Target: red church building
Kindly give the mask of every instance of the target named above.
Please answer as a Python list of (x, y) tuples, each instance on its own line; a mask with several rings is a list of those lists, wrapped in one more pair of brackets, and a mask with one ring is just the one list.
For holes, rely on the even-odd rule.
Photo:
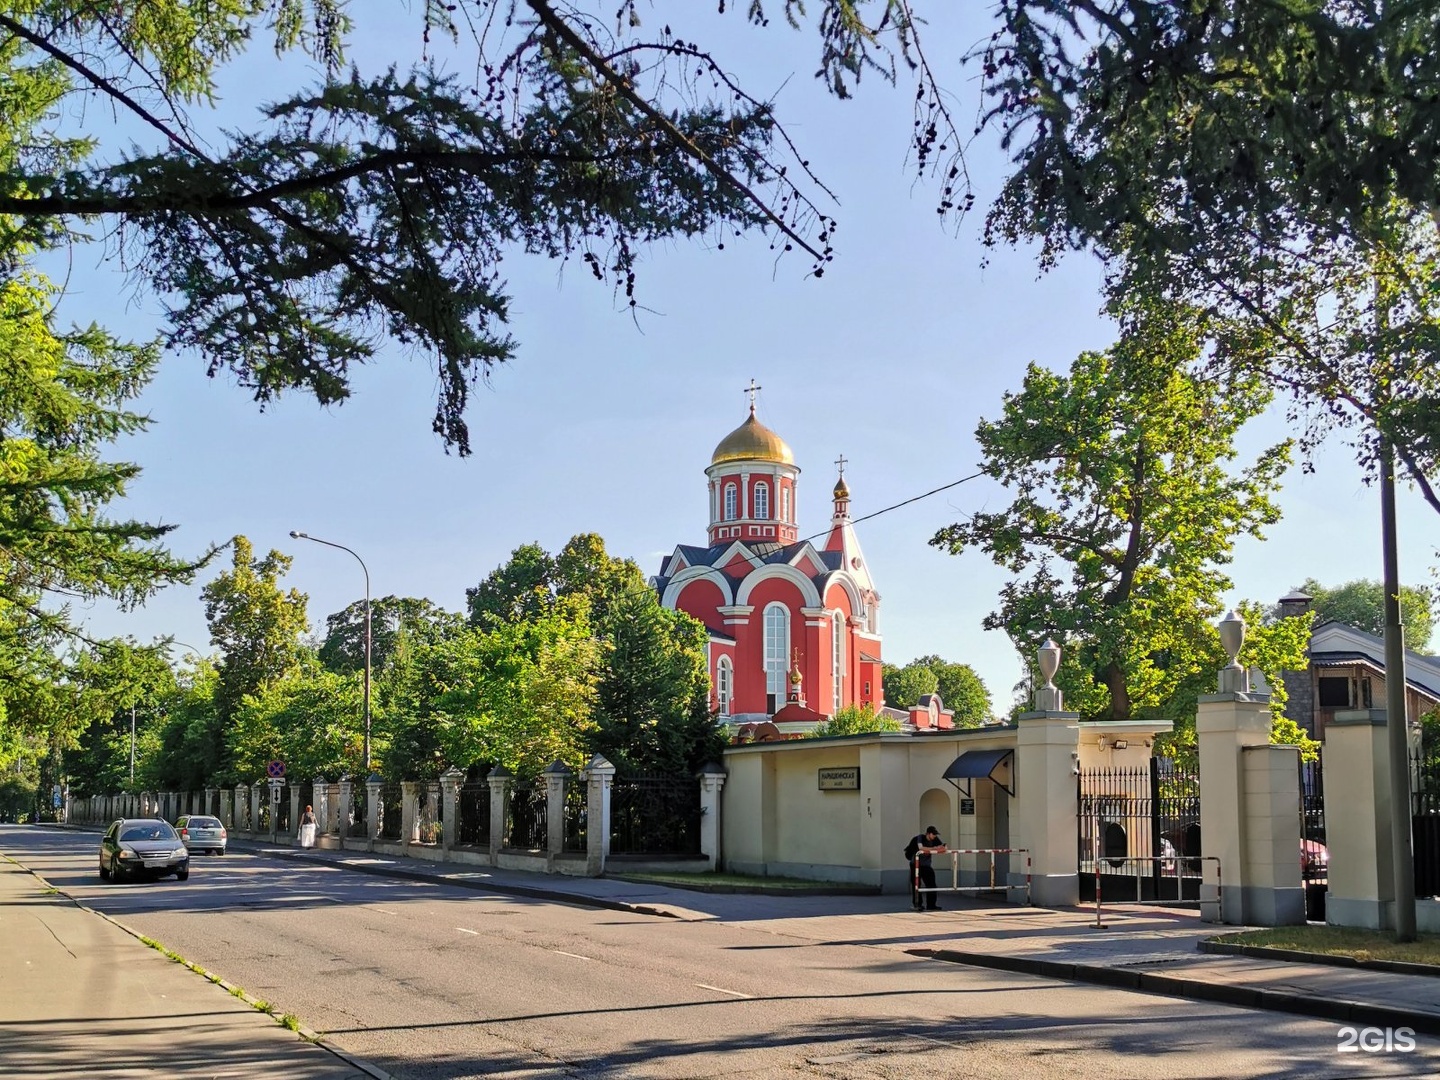
[(773, 720), (781, 735), (800, 732), (849, 705), (869, 703), (878, 709), (883, 703), (877, 593), (852, 524), (842, 455), (829, 528), (822, 540), (801, 540), (798, 524), (798, 468), (788, 444), (756, 419), (753, 392), (749, 418), (717, 445), (707, 470), (709, 521), (707, 546), (680, 545), (664, 560), (656, 583), (663, 605), (689, 613), (708, 627), (712, 704), (731, 726)]

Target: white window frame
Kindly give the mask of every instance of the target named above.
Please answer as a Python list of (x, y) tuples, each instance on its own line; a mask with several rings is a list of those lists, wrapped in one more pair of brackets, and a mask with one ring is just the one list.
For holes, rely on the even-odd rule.
[(733, 482), (728, 482), (724, 488), (724, 521), (734, 521), (737, 517), (738, 501), (737, 485)]
[(763, 619), (764, 649), (763, 654), (767, 694), (774, 695), (777, 709), (785, 704), (790, 647), (790, 614), (785, 605), (773, 601), (764, 608)]
[(766, 520), (770, 518), (770, 492), (768, 483), (762, 481), (755, 483), (754, 492), (754, 518), (758, 520)]
[(719, 716), (726, 717), (731, 715), (733, 684), (733, 667), (730, 658), (722, 655), (717, 662), (716, 681), (716, 692)]
[(841, 611), (837, 610), (832, 613), (832, 671), (833, 693), (833, 711), (838, 712), (843, 706), (845, 663), (844, 616)]

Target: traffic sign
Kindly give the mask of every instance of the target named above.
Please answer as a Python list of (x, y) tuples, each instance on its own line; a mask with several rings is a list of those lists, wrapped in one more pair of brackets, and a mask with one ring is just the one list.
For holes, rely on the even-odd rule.
[(273, 779), (279, 779), (285, 777), (285, 765), (283, 761), (279, 760), (272, 760), (267, 767), (267, 775)]

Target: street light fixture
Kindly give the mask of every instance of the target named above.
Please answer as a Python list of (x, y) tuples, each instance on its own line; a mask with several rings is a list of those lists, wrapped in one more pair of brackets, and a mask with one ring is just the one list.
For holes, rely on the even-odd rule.
[(315, 537), (301, 531), (292, 530), (289, 534), (292, 539), (304, 539), (347, 552), (360, 563), (365, 579), (365, 661), (363, 690), (364, 732), (364, 767), (368, 775), (371, 768), (371, 616), (370, 581), (367, 568), (363, 560), (355, 551), (344, 545)]

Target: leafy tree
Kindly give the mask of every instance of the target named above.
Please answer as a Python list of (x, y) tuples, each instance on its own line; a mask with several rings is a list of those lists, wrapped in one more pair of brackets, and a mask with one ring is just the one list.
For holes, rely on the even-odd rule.
[(629, 773), (691, 773), (718, 756), (725, 743), (710, 711), (706, 639), (703, 626), (687, 615), (662, 608), (635, 562), (610, 556), (597, 534), (578, 534), (553, 557), (534, 543), (517, 548), (508, 562), (467, 593), (471, 626), (493, 626), (520, 623), (581, 600), (602, 649), (593, 748)]
[[(1336, 621), (1375, 635), (1383, 634), (1385, 620), (1383, 587), (1379, 581), (1359, 579), (1332, 588), (1322, 585), (1314, 579), (1308, 579), (1298, 588), (1313, 598), (1312, 609), (1318, 621)], [(1400, 607), (1406, 647), (1413, 650), (1425, 652), (1433, 632), (1434, 616), (1431, 594), (1425, 589), (1401, 586)]]
[[(429, 52), (459, 51), (467, 34), (474, 52), (376, 72), (341, 69), (351, 10), (339, 0), (233, 0), (204, 6), (161, 0), (143, 10), (37, 0), (1, 15), (0, 83), (35, 84), (36, 108), (7, 116), (12, 153), (0, 172), (0, 206), (11, 248), (80, 241), (79, 222), (101, 219), (144, 251), (128, 263), (171, 299), (168, 343), (200, 351), (212, 372), (228, 369), (263, 402), (299, 386), (327, 404), (346, 398), (350, 368), (375, 356), (381, 335), (434, 354), (441, 376), (434, 428), (463, 454), (470, 450), (464, 410), (471, 384), (515, 352), (500, 262), (508, 252), (577, 259), (632, 304), (640, 246), (654, 241), (766, 226), (783, 246), (804, 248), (820, 273), (829, 254), (827, 221), (791, 177), (810, 173), (777, 125), (771, 104), (749, 96), (698, 48), (665, 32), (622, 48), (604, 28), (613, 21), (552, 0), (426, 0), (416, 20)], [(303, 50), (324, 70), (317, 85), (271, 86), (272, 103), (249, 128), (221, 133), (208, 123), (219, 67), (267, 35), (279, 52)], [(67, 139), (58, 122), (76, 99), (97, 97), (134, 124), (111, 145), (95, 130)], [(439, 70), (476, 70), (472, 86)], [(154, 140), (157, 150), (134, 145), (137, 130)]]
[(283, 759), (291, 776), (302, 778), (316, 777), (363, 776), (363, 739), (360, 689), (353, 679), (322, 668), (313, 660), (285, 678), (265, 685), (257, 693), (244, 697), (235, 715), (231, 739), (235, 774), (253, 780), (264, 776), (267, 763)]
[(1203, 657), (1228, 580), (1219, 568), (1229, 560), (1236, 535), (1257, 534), (1280, 515), (1270, 498), (1288, 458), (1288, 445), (1276, 446), (1245, 468), (1232, 472), (1234, 434), (1270, 400), (1259, 378), (1232, 373), (1223, 379), (1198, 373), (1201, 340), (1196, 313), (1154, 304), (1142, 322), (1105, 353), (1082, 353), (1065, 377), (1031, 364), (1019, 393), (1007, 395), (1001, 420), (981, 422), (977, 430), (986, 473), (1016, 492), (1010, 507), (995, 513), (979, 513), (938, 533), (931, 543), (957, 554), (977, 547), (1014, 575), (984, 626), (1005, 631), (1027, 657), (1050, 635), (1069, 645), (1059, 677), (1072, 709), (1118, 720), (1159, 711), (1184, 682), (1207, 670)]
[(893, 732), (903, 730), (900, 721), (880, 713), (869, 702), (858, 705), (850, 705), (839, 710), (828, 720), (816, 726), (804, 737), (820, 737), (850, 735), (878, 732)]
[(212, 641), (221, 652), (215, 699), (216, 739), (227, 747), (219, 762), (220, 782), (232, 782), (229, 730), (244, 699), (294, 674), (300, 665), (302, 652), (301, 639), (307, 628), (306, 596), (294, 589), (285, 592), (279, 585), (292, 560), (277, 550), (258, 560), (246, 536), (234, 537), (232, 569), (221, 573), (201, 590)]
[(173, 672), (160, 649), (138, 647), (132, 642), (116, 640), (101, 643), (81, 655), (68, 671), (68, 680), (78, 691), (75, 698), (77, 711), (89, 719), (74, 748), (63, 752), (63, 766), (72, 791), (80, 795), (102, 794), (131, 789), (130, 761), (133, 718), (138, 776), (143, 770), (145, 751), (153, 742), (162, 712), (174, 697), (177, 689)]
[[(1184, 298), (1225, 319), (1214, 330), (1267, 335), (1273, 347), (1247, 359), (1295, 395), (1309, 444), (1336, 424), (1357, 427), (1361, 463), (1375, 465), (1381, 435), (1393, 442), (1404, 471), (1438, 512), (1440, 497), (1432, 481), (1440, 460), (1440, 379), (1433, 362), (1437, 337), (1436, 240), (1429, 209), (1437, 204), (1433, 107), (1440, 29), (1433, 4), (1373, 5), (1328, 2), (1257, 4), (1223, 0), (1178, 4), (1152, 0), (1003, 0), (996, 34), (980, 51), (991, 106), (982, 123), (1002, 129), (1015, 162), (986, 227), (992, 242), (1040, 239), (1042, 266), (1070, 247), (1091, 246), (1108, 261), (1110, 297), (1150, 294)], [(1233, 361), (1223, 335), (1214, 359)]]
[[(428, 599), (407, 597), (388, 596), (371, 601), (371, 666), (377, 676), (384, 673), (403, 637), (412, 642), (428, 642), (458, 631), (463, 625), (463, 617), (442, 609)], [(327, 632), (318, 652), (320, 662), (331, 671), (346, 673), (363, 671), (365, 659), (365, 604), (362, 600), (351, 604), (341, 611), (327, 616)]]
[(887, 664), (882, 666), (882, 682), (885, 704), (896, 708), (905, 709), (917, 704), (921, 696), (936, 693), (939, 683), (938, 675), (927, 665), (912, 661), (903, 667)]
[(909, 666), (925, 667), (936, 675), (936, 689), (945, 707), (953, 712), (956, 726), (962, 728), (979, 727), (991, 716), (991, 701), (989, 693), (983, 682), (969, 665), (944, 661), (940, 656), (932, 654), (915, 659)]
[[(584, 764), (587, 741), (595, 730), (594, 713), (601, 649), (589, 625), (583, 601), (571, 600), (538, 617), (465, 633), (416, 648), (391, 711), (392, 750), (385, 758), (386, 775), (432, 775), (449, 763), (465, 769), (475, 762), (500, 763), (518, 775), (532, 777), (556, 759), (578, 769)], [(430, 761), (419, 760), (413, 747), (432, 741), (436, 752)]]
[(67, 605), (71, 600), (111, 599), (126, 609), (139, 603), (168, 583), (189, 581), (199, 564), (172, 557), (160, 543), (171, 527), (107, 517), (107, 507), (122, 496), (139, 471), (133, 464), (105, 461), (101, 454), (118, 438), (144, 430), (149, 421), (125, 407), (148, 383), (158, 356), (154, 348), (126, 345), (93, 328), (60, 333), (52, 324), (53, 289), (38, 275), (0, 275), (0, 445), (0, 695), (0, 725), (53, 734), (61, 747), (70, 744), (81, 725), (78, 714), (66, 708), (50, 708), (54, 686), (66, 680), (62, 650), (87, 640), (72, 622)]
[(194, 671), (179, 680), (177, 692), (155, 730), (155, 741), (137, 766), (137, 775), (143, 786), (165, 790), (197, 790), (217, 782), (227, 755), (223, 726), (217, 713), (216, 700), (219, 687), (218, 671), (209, 661), (202, 661)]

